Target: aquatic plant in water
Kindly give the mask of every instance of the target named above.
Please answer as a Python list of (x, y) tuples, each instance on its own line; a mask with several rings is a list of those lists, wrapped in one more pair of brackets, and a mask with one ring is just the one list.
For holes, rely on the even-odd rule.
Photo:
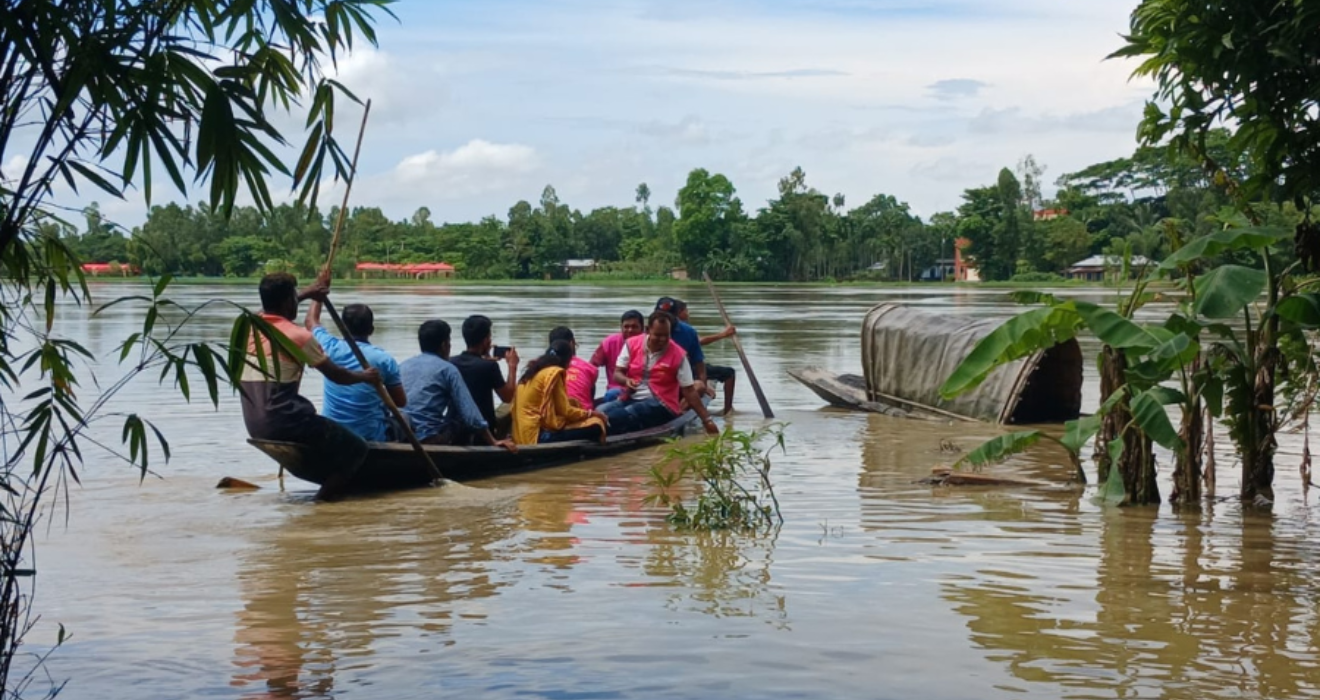
[[(647, 505), (656, 505), (669, 509), (668, 522), (682, 529), (718, 530), (771, 530), (783, 523), (779, 504), (769, 477), (771, 463), (768, 455), (776, 449), (785, 450), (783, 424), (775, 424), (760, 430), (745, 432), (726, 427), (717, 437), (689, 446), (674, 445), (667, 450), (664, 459), (649, 470), (649, 479), (653, 492), (646, 499)], [(700, 482), (701, 489), (695, 500), (689, 501), (680, 492), (680, 485), (689, 480)], [(759, 447), (768, 439), (771, 443), (769, 447)]]

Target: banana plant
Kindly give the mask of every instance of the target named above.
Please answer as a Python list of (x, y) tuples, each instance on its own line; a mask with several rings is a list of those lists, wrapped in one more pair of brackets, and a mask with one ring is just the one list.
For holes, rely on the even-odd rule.
[[(1141, 324), (1132, 320), (1136, 310), (1159, 296), (1149, 292), (1145, 270), (1130, 294), (1120, 296), (1116, 310), (1039, 293), (1014, 293), (1015, 300), (1042, 306), (1014, 317), (983, 339), (943, 386), (942, 393), (950, 397), (973, 388), (997, 367), (1088, 331), (1101, 341), (1102, 408), (1094, 415), (1065, 424), (1064, 439), (1029, 430), (1000, 437), (971, 452), (963, 461), (975, 465), (1021, 452), (1045, 438), (1063, 445), (1079, 470), (1081, 447), (1094, 436), (1100, 482), (1107, 482), (1108, 470), (1116, 466), (1121, 472), (1126, 504), (1158, 503), (1152, 444), (1167, 448), (1175, 457), (1173, 501), (1191, 503), (1201, 498), (1202, 456), (1212, 440), (1215, 419), (1223, 420), (1243, 466), (1241, 498), (1262, 503), (1272, 499), (1274, 437), (1286, 415), (1306, 415), (1316, 398), (1317, 372), (1308, 331), (1320, 329), (1320, 293), (1312, 291), (1320, 281), (1294, 279), (1294, 264), (1277, 269), (1278, 247), (1290, 234), (1282, 229), (1249, 226), (1239, 217), (1225, 216), (1224, 229), (1182, 245), (1174, 230), (1168, 231), (1173, 252), (1155, 272), (1180, 290), (1174, 310), (1159, 324)], [(1275, 408), (1275, 375), (1282, 369), (1290, 408), (1282, 413)], [(1257, 258), (1261, 267), (1232, 263), (1211, 267), (1220, 259)], [(1181, 422), (1175, 427), (1166, 408), (1176, 405)]]

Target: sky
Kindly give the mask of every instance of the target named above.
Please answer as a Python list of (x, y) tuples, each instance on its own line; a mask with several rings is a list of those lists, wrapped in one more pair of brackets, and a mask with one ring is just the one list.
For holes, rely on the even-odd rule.
[[(397, 220), (425, 205), (435, 221), (470, 221), (492, 214), (502, 217), (520, 199), (536, 202), (547, 183), (554, 186), (561, 201), (584, 211), (606, 205), (631, 206), (637, 183), (649, 183), (653, 206), (671, 204), (690, 170), (700, 167), (729, 176), (749, 211), (775, 196), (778, 179), (800, 165), (809, 185), (858, 207), (877, 193), (893, 194), (923, 217), (956, 207), (963, 189), (993, 183), (999, 170), (1031, 154), (1046, 168), (1045, 180), (1132, 152), (1137, 121), (1152, 85), (1130, 79), (1131, 63), (1104, 60), (1119, 44), (1135, 0), (651, 0), (464, 1), (402, 0), (393, 6), (398, 19), (380, 18), (378, 49), (360, 49), (340, 64), (339, 79), (373, 105), (351, 205), (380, 207)], [(63, 192), (61, 201), (76, 206), (96, 198), (109, 218), (130, 229), (145, 218), (145, 204), (136, 192), (123, 201)], [(361, 111), (344, 105), (337, 116), (343, 140), (351, 143)], [(154, 203), (187, 198), (158, 183)], [(327, 190), (321, 201), (337, 203), (339, 195)]]

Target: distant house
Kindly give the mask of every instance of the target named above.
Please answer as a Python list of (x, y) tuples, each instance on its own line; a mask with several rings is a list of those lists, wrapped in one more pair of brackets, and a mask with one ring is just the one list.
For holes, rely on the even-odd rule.
[(599, 269), (597, 262), (593, 259), (570, 259), (565, 261), (562, 266), (569, 277), (581, 272), (593, 272)]
[(670, 277), (675, 280), (685, 281), (689, 279), (689, 276), (686, 267), (676, 267), (669, 270)]
[(131, 264), (122, 264), (113, 261), (106, 263), (82, 263), (81, 268), (84, 273), (95, 277), (103, 275), (134, 276), (140, 274), (140, 269)]
[(1033, 220), (1038, 221), (1046, 221), (1069, 215), (1068, 209), (1058, 208), (1060, 209), (1047, 209), (1035, 210), (1033, 213)]
[[(1116, 276), (1122, 265), (1122, 257), (1114, 255), (1096, 255), (1077, 262), (1066, 270), (1066, 276), (1070, 279), (1097, 282), (1103, 282), (1112, 277)], [(1134, 255), (1130, 261), (1131, 267), (1135, 269), (1150, 264), (1150, 260), (1144, 256)]]
[(980, 282), (980, 276), (974, 259), (970, 258), (962, 252), (972, 244), (968, 238), (957, 238), (954, 242), (954, 257), (953, 280), (959, 282)]
[(364, 280), (370, 276), (383, 277), (412, 277), (418, 279), (430, 277), (442, 277), (446, 278), (454, 276), (456, 270), (452, 265), (442, 262), (414, 263), (397, 264), (366, 262), (360, 262), (354, 267)]

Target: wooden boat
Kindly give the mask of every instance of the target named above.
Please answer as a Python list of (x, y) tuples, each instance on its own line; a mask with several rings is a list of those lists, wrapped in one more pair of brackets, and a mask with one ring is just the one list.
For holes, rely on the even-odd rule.
[[(668, 423), (648, 430), (608, 437), (605, 443), (585, 440), (518, 447), (517, 453), (494, 447), (426, 446), (426, 451), (446, 479), (463, 482), (510, 473), (536, 470), (659, 445), (670, 439), (682, 437), (696, 419), (696, 412), (690, 410)], [(427, 466), (411, 445), (404, 443), (369, 443), (368, 456), (347, 489), (351, 492), (360, 493), (418, 488), (430, 485), (433, 480)], [(250, 439), (249, 443), (273, 459), (293, 476), (320, 485), (320, 474), (305, 464), (306, 447), (298, 443)]]
[(960, 316), (936, 315), (896, 304), (880, 304), (869, 311), (862, 324), (862, 375), (837, 375), (812, 367), (789, 373), (833, 406), (896, 415), (1012, 424), (1064, 422), (1080, 416), (1083, 356), (1075, 339), (997, 368), (979, 387), (951, 400), (942, 399), (938, 390), (979, 341), (1000, 325), (1000, 320)]

